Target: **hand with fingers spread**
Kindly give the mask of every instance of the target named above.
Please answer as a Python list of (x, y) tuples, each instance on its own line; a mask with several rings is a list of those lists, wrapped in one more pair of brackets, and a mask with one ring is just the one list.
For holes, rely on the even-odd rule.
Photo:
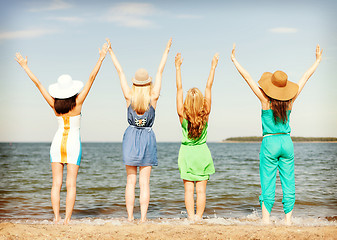
[(316, 51), (316, 61), (321, 61), (322, 55), (323, 49), (322, 51), (319, 45), (320, 44), (317, 44)]
[(20, 53), (16, 53), (16, 57), (15, 60), (19, 63), (21, 67), (23, 67), (27, 66), (27, 63), (28, 61), (26, 56), (24, 59)]
[(180, 69), (181, 65), (182, 65), (183, 59), (181, 57), (181, 53), (177, 53), (176, 57), (175, 58), (175, 65), (176, 69)]
[(28, 66), (28, 62), (27, 57), (23, 58), (21, 54), (18, 52), (17, 51), (15, 60), (17, 61), (26, 73), (30, 79), (31, 79), (47, 102), (53, 109), (54, 107), (54, 100), (50, 95), (48, 92), (33, 73)]

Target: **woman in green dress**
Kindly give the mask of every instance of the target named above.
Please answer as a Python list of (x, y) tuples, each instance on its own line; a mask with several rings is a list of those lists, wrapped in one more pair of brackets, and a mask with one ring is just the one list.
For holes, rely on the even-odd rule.
[[(187, 93), (185, 100), (183, 102), (183, 93), (181, 75), (181, 68), (182, 60), (181, 55), (179, 52), (175, 58), (177, 97), (176, 95), (177, 107), (177, 111), (182, 128), (183, 136), (178, 159), (178, 164), (181, 177), (183, 179), (185, 191), (185, 204), (189, 220), (197, 220), (201, 219), (205, 208), (206, 200), (206, 187), (209, 176), (215, 172), (211, 154), (206, 143), (207, 135), (208, 120), (211, 108), (211, 90), (213, 83), (215, 71), (218, 61), (218, 54), (215, 54), (212, 60), (211, 69), (207, 82), (205, 92), (205, 98), (198, 88), (191, 88)], [(196, 214), (194, 211), (194, 186), (196, 186), (197, 199), (196, 200)]]

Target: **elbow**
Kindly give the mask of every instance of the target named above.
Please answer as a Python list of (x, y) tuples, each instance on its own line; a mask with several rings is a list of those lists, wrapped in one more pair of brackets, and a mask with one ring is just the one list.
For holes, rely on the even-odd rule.
[(154, 95), (153, 93), (153, 98), (156, 102), (159, 98), (160, 94), (155, 93)]

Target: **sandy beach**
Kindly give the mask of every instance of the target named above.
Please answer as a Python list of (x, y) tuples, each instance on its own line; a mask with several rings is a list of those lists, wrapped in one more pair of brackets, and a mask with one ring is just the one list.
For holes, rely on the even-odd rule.
[(115, 225), (108, 223), (101, 225), (96, 225), (80, 224), (64, 226), (65, 225), (28, 224), (3, 222), (0, 225), (0, 239), (195, 239), (287, 239), (337, 239), (337, 226), (272, 226), (236, 225), (225, 226), (221, 225), (200, 224), (180, 225), (148, 223), (142, 224), (127, 224)]

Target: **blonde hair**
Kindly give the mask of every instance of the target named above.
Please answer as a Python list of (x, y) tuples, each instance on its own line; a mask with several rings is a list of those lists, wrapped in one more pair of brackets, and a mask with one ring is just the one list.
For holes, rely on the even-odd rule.
[(134, 111), (139, 114), (143, 114), (148, 110), (151, 98), (152, 87), (152, 83), (147, 85), (142, 86), (134, 85), (134, 83), (132, 87), (131, 100), (131, 105)]
[(199, 138), (205, 126), (207, 119), (208, 113), (206, 110), (206, 101), (203, 95), (199, 89), (197, 88), (193, 88), (189, 90), (188, 90), (184, 103), (184, 117), (188, 122), (188, 137), (195, 140)]

